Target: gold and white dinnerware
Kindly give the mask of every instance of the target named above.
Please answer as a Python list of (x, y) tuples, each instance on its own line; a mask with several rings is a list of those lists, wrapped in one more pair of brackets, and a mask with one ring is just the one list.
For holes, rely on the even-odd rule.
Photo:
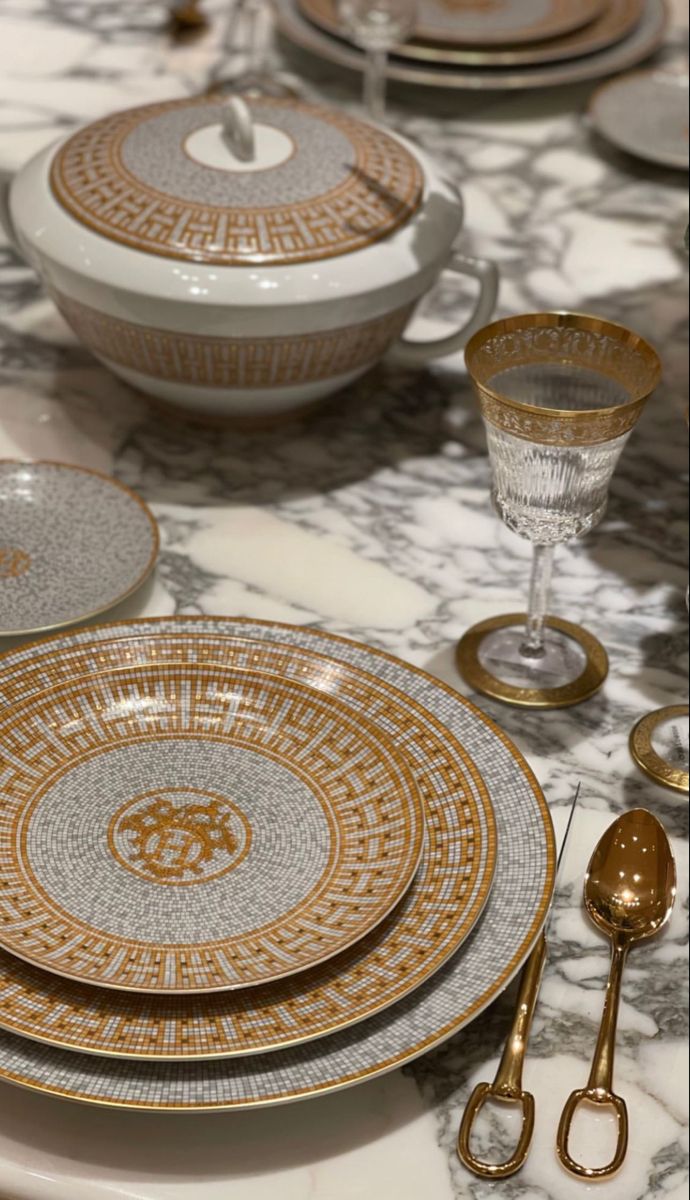
[[(100, 679), (136, 664), (137, 673), (207, 667), (239, 679), (246, 672), (266, 681), (266, 702), (276, 701), (275, 678), (316, 693), (334, 721), (339, 714), (330, 701), (351, 711), (356, 724), (375, 729), (402, 772), (412, 776), (426, 814), (426, 837), (421, 863), (406, 897), (391, 918), (346, 952), (309, 970), (256, 990), (201, 997), (126, 996), (89, 985), (85, 987), (20, 964), (7, 953), (0, 960), (0, 1026), (66, 1047), (127, 1057), (185, 1059), (250, 1054), (296, 1044), (364, 1019), (419, 987), (458, 949), (477, 921), (489, 896), (496, 858), (495, 823), (488, 792), (462, 746), (433, 715), (359, 670), (292, 646), (206, 635), (160, 634), (148, 626), (145, 635), (99, 642), (96, 656), (92, 645), (59, 654), (50, 664), (51, 676), (60, 676), (62, 689), (84, 684), (97, 657)], [(300, 829), (291, 842), (303, 843), (311, 807), (286, 806), (271, 790), (247, 808), (253, 825), (259, 826), (264, 798), (277, 828), (272, 831), (272, 845), (288, 838), (282, 814)], [(363, 748), (350, 747), (355, 775), (352, 801), (366, 812), (373, 780), (358, 778), (366, 766)], [(332, 761), (337, 750), (332, 735), (324, 749), (313, 736), (288, 762), (289, 771), (307, 767), (319, 751)], [(285, 893), (293, 867), (314, 874), (310, 863), (277, 861), (271, 854), (272, 891)], [(373, 899), (361, 863), (356, 863), (361, 882), (350, 904), (368, 924)], [(160, 876), (146, 890), (156, 908), (170, 883)], [(160, 858), (160, 833), (151, 826), (147, 856)], [(380, 846), (381, 864), (395, 875), (397, 855)], [(228, 858), (219, 847), (213, 860), (201, 864), (208, 876)], [(309, 856), (324, 858), (328, 836), (310, 847)], [(237, 809), (243, 780), (233, 775), (232, 798)], [(207, 888), (197, 873), (197, 891), (208, 909)], [(396, 830), (388, 820), (379, 836), (388, 842)], [(286, 920), (281, 950), (289, 950), (290, 925)], [(271, 930), (261, 929), (252, 940), (257, 943), (270, 938)], [(290, 730), (285, 713), (281, 717), (281, 741)], [(186, 842), (178, 841), (175, 851), (187, 850), (186, 862), (193, 862)], [(240, 729), (233, 724), (226, 740), (235, 742)], [(245, 869), (258, 871), (249, 855)], [(270, 769), (263, 782), (270, 788)]]
[(92, 470), (61, 463), (0, 460), (0, 637), (28, 635), (60, 628), (103, 613), (136, 591), (152, 573), (159, 553), (159, 531), (154, 517), (141, 498), (120, 482)]
[(50, 972), (106, 988), (156, 993), (213, 992), (265, 983), (314, 966), (347, 948), (379, 924), (404, 895), (418, 867), (425, 835), (422, 802), (407, 763), (376, 726), (332, 696), (266, 671), (184, 661), (132, 667), (125, 659), (17, 700), (0, 718), (0, 773), (3, 803), (0, 830), (0, 947)]
[[(468, 47), (428, 40), (415, 36), (395, 46), (394, 59), (408, 59), (421, 64), (454, 67), (487, 68), (504, 67), (516, 68), (568, 61), (606, 49), (630, 34), (639, 21), (645, 0), (611, 0), (594, 20), (568, 33), (542, 40), (511, 45), (477, 46)], [(347, 34), (338, 18), (335, 0), (299, 0), (300, 11), (314, 24), (327, 33), (341, 38)]]
[[(489, 65), (480, 58), (475, 65), (445, 60), (450, 48), (442, 46), (437, 60), (432, 53), (421, 61), (411, 61), (391, 55), (386, 68), (389, 80), (405, 84), (454, 90), (484, 91), (519, 90), (554, 87), (600, 79), (631, 68), (652, 55), (663, 43), (668, 25), (668, 11), (664, 0), (644, 0), (638, 21), (631, 22), (620, 36), (578, 58), (533, 63), (505, 61), (502, 65)], [(315, 56), (356, 72), (364, 70), (364, 56), (359, 50), (315, 25), (300, 9), (300, 0), (277, 0), (277, 25), (286, 41)]]
[(605, 513), (611, 478), (627, 441), (660, 377), (660, 360), (650, 344), (632, 331), (597, 317), (563, 313), (538, 313), (500, 320), (474, 336), (467, 348), (466, 360), (487, 432), (494, 506), (507, 527), (533, 544), (533, 562), (527, 614), (511, 614), (485, 620), (465, 633), (457, 648), (457, 664), (465, 680), (480, 692), (507, 703), (530, 708), (557, 708), (579, 703), (593, 694), (605, 680), (608, 668), (607, 654), (595, 638), (580, 626), (549, 616), (550, 583), (555, 546), (594, 529)]
[[(43, 279), (58, 308), (80, 341), (126, 382), (163, 403), (199, 415), (255, 420), (295, 412), (346, 386), (372, 367), (393, 344), (408, 362), (418, 364), (460, 348), (494, 312), (498, 276), (494, 264), (465, 257), (453, 249), (463, 223), (463, 205), (455, 187), (424, 153), (399, 137), (338, 111), (286, 99), (215, 96), (161, 102), (104, 117), (40, 152), (14, 177), (4, 210), (11, 238)], [(445, 269), (480, 281), (475, 313), (447, 336), (422, 344), (403, 337), (414, 307)]]
[[(7, 1032), (0, 1032), (0, 1077), (40, 1090), (99, 1104), (170, 1111), (249, 1107), (287, 1101), (346, 1087), (397, 1067), (438, 1044), (469, 1021), (502, 990), (518, 970), (538, 937), (551, 897), (555, 864), (553, 834), (547, 808), (534, 778), (506, 736), (453, 689), (382, 652), (311, 629), (241, 619), (177, 618), (108, 625), (19, 650), (0, 659), (0, 698), (38, 695), (48, 687), (83, 676), (85, 666), (107, 668), (112, 655), (128, 654), (132, 667), (191, 660), (216, 664), (218, 656), (243, 654), (250, 670), (267, 652), (284, 662), (286, 679), (331, 695), (377, 724), (405, 757), (420, 789), (429, 788), (429, 761), (438, 762), (427, 798), (430, 854), (440, 858), (433, 869), (449, 872), (445, 901), (424, 894), (432, 863), (428, 854), (405, 901), (380, 929), (379, 955), (376, 932), (365, 939), (359, 964), (346, 950), (346, 968), (340, 977), (335, 959), (315, 971), (335, 971), (319, 1002), (337, 999), (342, 981), (343, 1009), (361, 985), (364, 1000), (374, 975), (390, 977), (388, 1006), (350, 1027), (310, 1043), (253, 1055), (202, 1062), (137, 1062), (62, 1049)], [(459, 844), (449, 837), (447, 799), (434, 811), (435, 788), (445, 783), (450, 804), (477, 804), (478, 814), (494, 812), (497, 827), (496, 868), (490, 894), (469, 938), (448, 958), (442, 953), (447, 929), (455, 923), (462, 843), (467, 854), (471, 841), (466, 824)], [(406, 994), (406, 972), (432, 957), (436, 967), (415, 990)], [(247, 990), (246, 1028), (252, 1025), (263, 988)], [(294, 1032), (293, 1007), (286, 1002), (281, 1018), (284, 1046)], [(443, 745), (461, 768), (464, 786), (443, 768)], [(31, 1005), (46, 999), (28, 995), (22, 1019), (28, 1033)], [(126, 1013), (133, 1000), (152, 1000), (123, 994)], [(484, 839), (481, 852), (485, 861), (490, 844)], [(63, 1033), (56, 1018), (55, 1041)], [(199, 998), (204, 1005), (220, 998)], [(300, 1011), (309, 1013), (306, 996)]]

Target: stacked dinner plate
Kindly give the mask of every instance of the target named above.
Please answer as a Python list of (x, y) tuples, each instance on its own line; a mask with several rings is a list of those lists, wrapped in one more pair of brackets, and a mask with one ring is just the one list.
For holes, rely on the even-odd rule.
[(8, 653), (0, 661), (0, 1077), (45, 1092), (107, 1106), (189, 1111), (269, 1105), (352, 1085), (411, 1060), (465, 1025), (505, 987), (528, 954), (542, 926), (553, 886), (554, 842), (545, 800), (522, 758), (499, 729), (446, 685), (379, 651), (313, 630), (242, 619), (178, 618), (111, 624), (62, 635)]
[[(651, 55), (662, 43), (668, 19), (665, 0), (450, 0), (419, 0), (416, 29), (411, 39), (397, 48), (388, 63), (389, 78), (409, 83), (470, 90), (547, 87), (599, 78), (626, 69)], [(278, 24), (285, 38), (320, 57), (356, 70), (363, 70), (364, 52), (351, 43), (338, 18), (337, 0), (278, 0)]]

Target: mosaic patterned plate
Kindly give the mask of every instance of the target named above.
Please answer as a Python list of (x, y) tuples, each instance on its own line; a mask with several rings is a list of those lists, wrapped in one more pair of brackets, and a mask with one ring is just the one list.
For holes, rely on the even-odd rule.
[[(572, 60), (490, 66), (483, 64), (446, 63), (440, 60), (412, 62), (390, 55), (385, 73), (390, 80), (419, 86), (474, 91), (518, 90), (561, 86), (601, 78), (628, 69), (652, 55), (663, 42), (668, 23), (668, 11), (664, 0), (644, 0), (639, 19), (614, 43)], [(326, 32), (308, 20), (299, 7), (299, 0), (276, 0), (277, 27), (286, 41), (321, 59), (359, 73), (365, 70), (365, 55), (361, 50)]]
[[(149, 1063), (99, 1057), (48, 1046), (8, 1032), (0, 1032), (0, 1077), (33, 1089), (101, 1105), (165, 1111), (192, 1111), (254, 1107), (290, 1101), (347, 1087), (397, 1067), (431, 1049), (472, 1020), (505, 988), (528, 954), (543, 924), (553, 888), (555, 849), (548, 809), (534, 778), (514, 746), (492, 722), (448, 686), (382, 652), (309, 629), (245, 620), (179, 618), (105, 626), (18, 650), (0, 660), (0, 701), (7, 701), (21, 689), (40, 690), (54, 679), (61, 657), (80, 649), (98, 664), (100, 642), (106, 662), (109, 642), (131, 637), (131, 653), (136, 660), (150, 633), (214, 638), (236, 636), (260, 643), (297, 647), (317, 658), (351, 667), (404, 696), (415, 711), (423, 710), (465, 748), (488, 790), (496, 817), (498, 841), (496, 873), (486, 908), (462, 947), (428, 981), (381, 1013), (315, 1042), (244, 1058), (198, 1062)], [(417, 947), (421, 958), (435, 942), (433, 925), (429, 937)]]
[[(65, 981), (19, 962), (14, 956), (0, 954), (0, 1025), (49, 1042), (93, 1052), (152, 1058), (188, 1058), (255, 1053), (306, 1040), (362, 1020), (415, 989), (442, 965), (470, 932), (488, 897), (497, 852), (492, 810), (479, 773), (447, 729), (428, 711), (377, 678), (299, 647), (213, 636), (149, 635), (137, 639), (117, 640), (65, 650), (40, 672), (43, 684), (93, 671), (111, 670), (134, 658), (141, 668), (156, 664), (167, 670), (173, 661), (244, 670), (263, 670), (304, 683), (327, 695), (336, 694), (352, 711), (371, 721), (404, 754), (426, 808), (427, 835), (421, 864), (407, 896), (389, 920), (348, 951), (310, 971), (261, 988), (191, 999), (130, 996)], [(6, 689), (14, 699), (19, 686), (38, 682), (36, 674), (24, 673)]]
[(420, 0), (415, 36), (441, 43), (479, 46), (516, 44), (552, 38), (583, 26), (599, 15), (604, 7), (605, 0)]
[[(426, 42), (416, 38), (396, 46), (394, 58), (415, 60), (421, 63), (476, 67), (513, 67), (570, 60), (587, 55), (613, 45), (627, 35), (639, 21), (645, 0), (611, 0), (597, 17), (583, 27), (553, 38), (509, 46), (487, 46), (466, 47)], [(299, 7), (307, 18), (328, 33), (341, 37), (347, 37), (338, 20), (335, 0), (299, 0)]]
[(333, 697), (297, 682), (262, 672), (187, 661), (89, 672), (19, 701), (0, 718), (0, 945), (20, 957), (63, 976), (113, 988), (150, 992), (197, 992), (246, 987), (301, 971), (343, 950), (379, 924), (406, 891), (418, 866), (425, 833), (422, 807), (409, 766), (374, 724)]
[(589, 117), (598, 132), (616, 146), (637, 157), (659, 165), (686, 171), (690, 165), (689, 117), (688, 112), (689, 86), (688, 75), (676, 75), (662, 71), (641, 71), (607, 83), (596, 92), (590, 104)]
[(0, 461), (0, 638), (42, 632), (87, 619), (107, 610), (135, 591), (152, 571), (160, 549), (156, 520), (140, 498), (117, 481), (91, 471), (57, 463)]

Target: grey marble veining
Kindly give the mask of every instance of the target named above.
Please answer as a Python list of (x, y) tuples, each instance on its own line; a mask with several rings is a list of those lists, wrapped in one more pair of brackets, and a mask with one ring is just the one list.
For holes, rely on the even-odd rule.
[[(193, 1137), (186, 1144), (187, 1196), (257, 1200), (280, 1191), (291, 1200), (434, 1196), (434, 1200), (569, 1200), (587, 1191), (560, 1171), (552, 1148), (565, 1095), (586, 1082), (601, 1009), (608, 947), (581, 914), (581, 880), (591, 848), (614, 814), (644, 804), (664, 820), (677, 856), (682, 890), (671, 927), (659, 940), (631, 953), (621, 1014), (616, 1086), (629, 1102), (634, 1141), (622, 1176), (598, 1189), (606, 1200), (683, 1200), (687, 1195), (687, 800), (656, 788), (635, 771), (627, 750), (628, 731), (643, 712), (686, 699), (687, 689), (687, 270), (682, 244), (688, 209), (685, 177), (626, 157), (590, 133), (581, 115), (592, 88), (583, 86), (543, 94), (450, 96), (392, 88), (391, 122), (447, 165), (462, 189), (467, 212), (462, 249), (496, 258), (502, 271), (500, 313), (556, 308), (587, 310), (629, 324), (656, 344), (664, 360), (664, 381), (629, 442), (614, 478), (607, 517), (589, 536), (557, 552), (553, 610), (585, 624), (607, 645), (613, 669), (604, 690), (587, 704), (560, 712), (526, 715), (482, 699), (481, 706), (518, 742), (543, 784), (559, 828), (578, 780), (583, 791), (549, 933), (551, 949), (524, 1080), (538, 1098), (534, 1149), (523, 1174), (498, 1186), (475, 1180), (460, 1167), (453, 1149), (462, 1106), (475, 1082), (493, 1075), (510, 1019), (514, 988), (462, 1034), (386, 1082), (284, 1114), (258, 1114), (247, 1130), (275, 1153), (213, 1150), (216, 1190)], [(155, 582), (116, 614), (236, 613), (316, 625), (387, 648), (465, 690), (453, 667), (453, 646), (464, 629), (480, 618), (524, 607), (530, 548), (504, 529), (490, 509), (485, 437), (459, 355), (418, 373), (389, 361), (313, 418), (269, 433), (243, 434), (163, 421), (76, 344), (31, 273), (5, 245), (0, 250), (0, 455), (60, 458), (113, 472), (150, 502), (162, 526), (163, 550)], [(118, 108), (200, 91), (210, 77), (242, 70), (244, 61), (221, 48), (230, 5), (209, 0), (210, 34), (186, 47), (170, 48), (165, 31), (166, 6), (130, 0), (0, 0), (5, 66), (0, 83), (0, 171), (8, 174), (59, 133)], [(2, 1088), (8, 1115), (0, 1117), (0, 1163), (20, 1200), (48, 1194), (21, 1164), (38, 1160), (70, 1200), (113, 1192), (153, 1200), (167, 1194), (165, 1159), (155, 1140), (124, 1165), (100, 1145), (96, 1116)], [(271, 55), (308, 95), (358, 109), (359, 84), (346, 74), (280, 44)], [(420, 309), (418, 335), (436, 331), (470, 299), (449, 276)], [(337, 1115), (340, 1142), (327, 1154), (302, 1129), (329, 1127)], [(687, 32), (682, 22), (671, 29), (665, 56), (672, 65), (684, 58)], [(283, 1128), (307, 1142), (298, 1164), (280, 1142)], [(58, 1133), (31, 1137), (38, 1118)], [(223, 1143), (240, 1136), (209, 1122)], [(135, 1128), (113, 1115), (107, 1131)]]

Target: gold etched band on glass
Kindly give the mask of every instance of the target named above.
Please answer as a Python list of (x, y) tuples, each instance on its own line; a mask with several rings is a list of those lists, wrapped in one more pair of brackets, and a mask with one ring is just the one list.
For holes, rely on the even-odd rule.
[(545, 625), (572, 639), (580, 646), (585, 656), (585, 664), (580, 675), (566, 684), (556, 687), (525, 687), (507, 683), (491, 673), (480, 661), (480, 649), (485, 638), (499, 629), (510, 627), (524, 627), (527, 619), (526, 613), (503, 615), (488, 619), (473, 626), (460, 640), (456, 649), (456, 660), (459, 671), (468, 684), (488, 697), (519, 707), (538, 709), (553, 709), (567, 707), (583, 702), (596, 693), (608, 676), (609, 662), (605, 649), (597, 639), (580, 626), (550, 615), (545, 620)]
[(630, 735), (629, 746), (632, 757), (636, 764), (645, 775), (659, 785), (674, 791), (686, 794), (690, 791), (690, 776), (688, 772), (664, 759), (654, 748), (652, 739), (657, 729), (662, 725), (673, 720), (687, 719), (690, 714), (688, 705), (675, 705), (661, 708), (643, 717), (634, 727)]
[[(610, 441), (629, 432), (638, 421), (645, 404), (661, 378), (661, 364), (656, 351), (641, 337), (625, 327), (589, 315), (566, 313), (536, 313), (497, 321), (475, 334), (465, 350), (466, 361), (485, 421), (513, 436), (541, 444), (563, 446), (588, 446)], [(518, 367), (535, 367), (546, 364), (596, 371), (625, 390), (630, 398), (625, 403), (600, 409), (575, 410), (540, 407), (514, 400), (493, 387), (493, 381), (501, 372)]]

